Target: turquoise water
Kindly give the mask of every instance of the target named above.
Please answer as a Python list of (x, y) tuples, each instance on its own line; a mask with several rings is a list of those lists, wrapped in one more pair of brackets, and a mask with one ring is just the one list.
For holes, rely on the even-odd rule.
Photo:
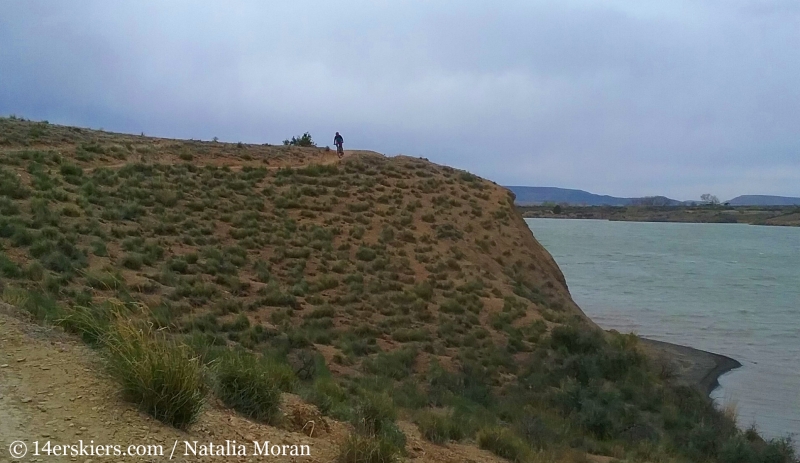
[(735, 404), (740, 427), (755, 423), (764, 437), (779, 437), (793, 434), (796, 442), (800, 437), (800, 228), (719, 224), (649, 223), (562, 219), (526, 219), (538, 241), (552, 254), (565, 276), (572, 296), (586, 314), (602, 327), (711, 351), (737, 359), (744, 366), (722, 376), (712, 396), (719, 404)]

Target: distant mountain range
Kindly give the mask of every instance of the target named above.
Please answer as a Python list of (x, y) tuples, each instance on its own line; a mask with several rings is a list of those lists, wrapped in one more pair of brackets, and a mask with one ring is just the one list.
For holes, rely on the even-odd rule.
[(773, 196), (769, 195), (741, 195), (728, 201), (729, 205), (754, 206), (779, 206), (800, 205), (800, 198), (796, 197)]
[(648, 198), (627, 198), (593, 194), (582, 190), (548, 187), (505, 186), (515, 194), (516, 198), (515, 202), (520, 205), (532, 205), (550, 202), (562, 204), (596, 206), (606, 205), (613, 206), (623, 206), (646, 203), (657, 205), (679, 205), (683, 202), (660, 196)]
[[(582, 190), (551, 187), (505, 186), (515, 194), (516, 198), (515, 202), (519, 205), (533, 205), (547, 203), (594, 206), (604, 206), (652, 205), (669, 206), (698, 204), (702, 201), (681, 201), (661, 196), (629, 198), (595, 194)], [(743, 195), (726, 202), (732, 205), (773, 206), (771, 205), (800, 205), (800, 198), (763, 195)]]

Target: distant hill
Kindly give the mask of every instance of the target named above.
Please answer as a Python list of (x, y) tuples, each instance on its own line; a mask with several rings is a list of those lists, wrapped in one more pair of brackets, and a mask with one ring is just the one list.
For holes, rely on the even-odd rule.
[(638, 204), (665, 205), (681, 205), (683, 202), (661, 196), (641, 198), (631, 198), (615, 197), (607, 195), (598, 195), (581, 190), (550, 187), (505, 186), (514, 193), (516, 197), (515, 202), (520, 205), (531, 205), (549, 202), (576, 205), (600, 206), (604, 205), (611, 206), (624, 206)]
[(740, 206), (781, 206), (800, 205), (800, 197), (790, 197), (766, 195), (741, 195), (728, 201), (729, 205)]

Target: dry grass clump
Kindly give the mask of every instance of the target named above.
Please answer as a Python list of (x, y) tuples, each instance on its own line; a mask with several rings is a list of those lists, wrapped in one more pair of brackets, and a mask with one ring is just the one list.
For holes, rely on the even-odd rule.
[(141, 323), (131, 319), (117, 319), (102, 338), (110, 372), (121, 384), (124, 397), (158, 420), (184, 430), (197, 419), (204, 405), (207, 390), (202, 363), (191, 352), (187, 347), (166, 336), (162, 332), (153, 330), (152, 325)]
[(215, 387), (216, 395), (228, 406), (249, 418), (271, 424), (277, 424), (280, 420), (281, 390), (291, 390), (296, 379), (290, 367), (264, 358), (260, 358), (248, 352), (238, 349), (227, 351), (219, 357), (215, 369)]

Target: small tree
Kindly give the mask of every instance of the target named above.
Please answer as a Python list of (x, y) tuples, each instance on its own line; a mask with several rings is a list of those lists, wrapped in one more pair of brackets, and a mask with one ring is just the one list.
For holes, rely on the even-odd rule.
[(556, 204), (552, 209), (553, 214), (557, 214), (558, 215), (562, 213), (562, 209), (561, 205)]
[(720, 202), (718, 198), (714, 195), (708, 194), (707, 193), (701, 195), (701, 200), (712, 205), (718, 205)]
[(309, 132), (305, 132), (302, 136), (297, 137), (293, 136), (291, 140), (287, 139), (283, 141), (283, 144), (289, 146), (287, 145), (306, 147), (312, 147), (317, 145), (313, 140)]

